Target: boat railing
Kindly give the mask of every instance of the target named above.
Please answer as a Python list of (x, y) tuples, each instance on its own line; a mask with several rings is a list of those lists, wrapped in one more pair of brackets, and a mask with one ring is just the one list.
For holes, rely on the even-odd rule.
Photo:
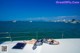
[(62, 31), (59, 32), (1, 32), (0, 35), (0, 42), (3, 41), (9, 41), (20, 40), (24, 40), (35, 39), (48, 38), (59, 39), (68, 38), (72, 38), (77, 37), (75, 35), (79, 36), (78, 35), (80, 34), (76, 33), (78, 34), (74, 33), (73, 37), (72, 34), (73, 33), (70, 33), (66, 32), (66, 33)]

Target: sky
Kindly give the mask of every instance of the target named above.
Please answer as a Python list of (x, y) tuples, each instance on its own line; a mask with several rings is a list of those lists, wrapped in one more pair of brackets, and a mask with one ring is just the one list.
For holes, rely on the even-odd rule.
[[(68, 1), (66, 0), (0, 0), (0, 21), (15, 20), (27, 20), (32, 19), (32, 20), (36, 19), (34, 20), (41, 19), (45, 19), (43, 20), (48, 19), (54, 19), (58, 18), (59, 19), (63, 18), (68, 19), (71, 17), (76, 19), (80, 19), (80, 4), (57, 4), (56, 1)], [(70, 1), (79, 1), (80, 3), (80, 0), (67, 0)]]

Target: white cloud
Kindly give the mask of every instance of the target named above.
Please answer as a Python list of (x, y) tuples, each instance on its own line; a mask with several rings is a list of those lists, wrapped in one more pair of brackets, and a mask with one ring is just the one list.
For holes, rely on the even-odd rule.
[(80, 19), (80, 16), (54, 16), (52, 17), (39, 17), (31, 18), (27, 18), (27, 20), (51, 20), (62, 19)]

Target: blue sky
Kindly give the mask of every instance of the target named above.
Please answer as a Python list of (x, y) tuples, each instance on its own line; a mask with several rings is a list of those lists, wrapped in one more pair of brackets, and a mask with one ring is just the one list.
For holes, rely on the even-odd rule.
[[(80, 17), (80, 4), (56, 4), (56, 0), (0, 0), (0, 21), (13, 20), (26, 20), (30, 18), (32, 19), (39, 18), (43, 18), (43, 17), (48, 19), (60, 17), (61, 16), (62, 17), (63, 16), (67, 16), (65, 17), (70, 16), (72, 16), (76, 18), (77, 20), (77, 17)], [(76, 0), (72, 0), (75, 1), (76, 1)], [(77, 0), (78, 1), (80, 0)]]

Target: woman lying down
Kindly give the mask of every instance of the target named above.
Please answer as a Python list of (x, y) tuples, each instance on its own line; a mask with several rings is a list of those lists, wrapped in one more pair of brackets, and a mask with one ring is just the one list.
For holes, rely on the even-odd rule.
[(51, 45), (58, 45), (59, 43), (59, 42), (52, 39), (41, 39), (35, 40), (37, 39), (33, 39), (25, 42), (28, 44), (34, 44), (32, 48), (34, 50), (38, 47), (36, 46), (40, 46), (44, 43)]
[(41, 42), (42, 43), (46, 43), (52, 45), (58, 45), (60, 43), (58, 41), (51, 39), (41, 39), (35, 40), (37, 39), (34, 39), (30, 40), (24, 42), (28, 44), (33, 44)]

